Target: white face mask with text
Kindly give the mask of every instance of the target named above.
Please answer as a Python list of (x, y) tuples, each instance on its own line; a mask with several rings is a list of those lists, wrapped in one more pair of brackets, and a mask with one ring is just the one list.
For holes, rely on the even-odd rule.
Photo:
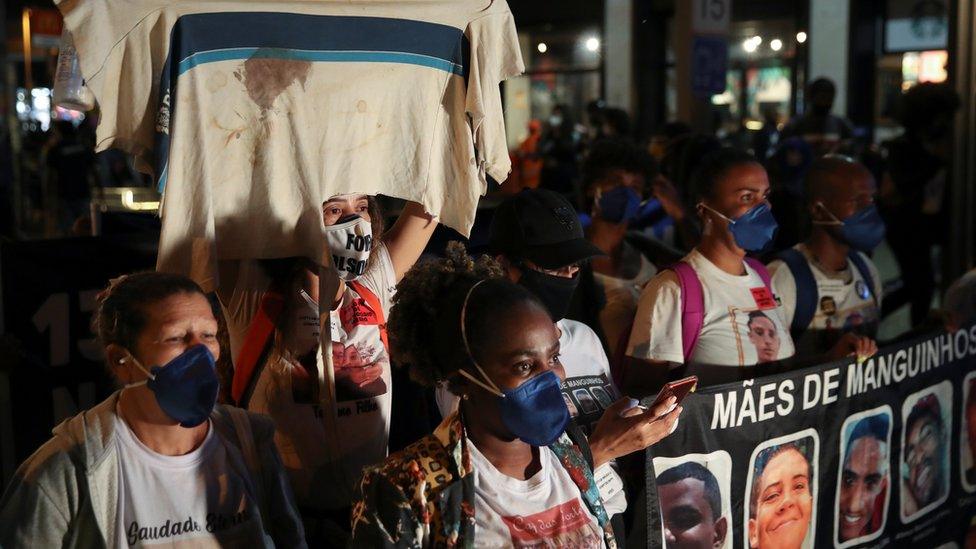
[(373, 238), (370, 221), (354, 214), (342, 218), (334, 225), (325, 227), (326, 240), (336, 269), (340, 278), (346, 281), (354, 281), (365, 273), (366, 266), (373, 244)]

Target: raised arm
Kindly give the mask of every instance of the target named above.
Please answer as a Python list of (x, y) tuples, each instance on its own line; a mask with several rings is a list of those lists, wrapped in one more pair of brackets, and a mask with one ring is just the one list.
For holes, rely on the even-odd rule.
[(408, 202), (392, 227), (384, 234), (383, 240), (392, 261), (397, 283), (416, 262), (425, 248), (438, 224), (434, 217), (426, 213), (422, 205), (414, 202)]

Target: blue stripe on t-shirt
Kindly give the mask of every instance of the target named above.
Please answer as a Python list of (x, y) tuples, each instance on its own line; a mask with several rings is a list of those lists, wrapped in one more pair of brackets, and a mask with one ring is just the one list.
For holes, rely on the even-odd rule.
[[(225, 60), (259, 58), (297, 60), (313, 62), (367, 62), (409, 64), (439, 70), (466, 78), (469, 52), (468, 42), (461, 29), (447, 25), (415, 20), (375, 17), (317, 15), (265, 12), (219, 12), (183, 15), (177, 20), (171, 31), (170, 49), (160, 77), (159, 102), (169, 101), (168, 112), (171, 121), (174, 117), (177, 79), (185, 72), (203, 64)], [(158, 175), (157, 186), (161, 193), (165, 187), (170, 137), (168, 133), (156, 132), (155, 171)]]
[(440, 58), (402, 52), (358, 51), (309, 51), (274, 48), (252, 48), (236, 48), (195, 53), (180, 62), (178, 70), (180, 74), (206, 63), (230, 60), (259, 58), (264, 59), (278, 59), (317, 62), (372, 62), (412, 64), (441, 70), (463, 76), (463, 66)]

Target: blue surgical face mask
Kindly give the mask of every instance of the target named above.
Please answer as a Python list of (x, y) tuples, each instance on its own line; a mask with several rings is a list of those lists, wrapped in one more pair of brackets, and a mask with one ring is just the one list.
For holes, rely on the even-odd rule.
[(832, 219), (828, 221), (814, 220), (813, 224), (836, 226), (840, 227), (838, 238), (856, 250), (867, 253), (873, 251), (881, 242), (884, 238), (886, 233), (886, 227), (877, 209), (873, 204), (856, 212), (845, 220), (841, 221), (821, 203), (816, 204)]
[(184, 427), (189, 428), (196, 427), (208, 419), (216, 403), (219, 385), (219, 381), (216, 373), (214, 356), (205, 345), (200, 344), (190, 348), (163, 366), (154, 366), (148, 370), (131, 355), (119, 362), (131, 361), (150, 377), (146, 380), (125, 386), (132, 387), (144, 384), (153, 392), (160, 407), (165, 413)]
[(532, 378), (513, 389), (501, 390), (491, 379), (473, 357), (466, 337), (465, 318), (466, 307), (471, 294), (481, 282), (477, 282), (468, 292), (461, 310), (461, 325), (462, 339), (466, 350), (482, 380), (462, 369), (458, 372), (464, 377), (489, 392), (500, 398), (498, 405), (503, 423), (510, 432), (521, 440), (533, 446), (540, 447), (551, 445), (561, 436), (571, 418), (560, 390), (560, 381), (557, 375), (551, 370)]
[(599, 213), (601, 218), (612, 223), (627, 223), (636, 217), (640, 210), (640, 196), (632, 188), (620, 185), (604, 193), (598, 193), (597, 198), (597, 202), (599, 206)]
[(737, 245), (744, 250), (755, 252), (762, 251), (772, 242), (777, 230), (778, 225), (767, 202), (764, 201), (746, 212), (738, 218), (733, 220), (703, 203), (700, 205), (709, 210), (728, 222), (729, 229)]

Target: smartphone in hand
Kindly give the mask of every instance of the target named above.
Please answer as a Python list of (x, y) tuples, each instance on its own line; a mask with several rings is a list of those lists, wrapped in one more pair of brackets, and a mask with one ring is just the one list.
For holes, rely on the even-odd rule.
[(676, 399), (674, 406), (680, 405), (690, 392), (694, 391), (697, 386), (698, 380), (697, 376), (689, 376), (689, 377), (666, 383), (660, 391), (654, 401), (649, 408), (653, 409), (667, 401), (673, 395)]

